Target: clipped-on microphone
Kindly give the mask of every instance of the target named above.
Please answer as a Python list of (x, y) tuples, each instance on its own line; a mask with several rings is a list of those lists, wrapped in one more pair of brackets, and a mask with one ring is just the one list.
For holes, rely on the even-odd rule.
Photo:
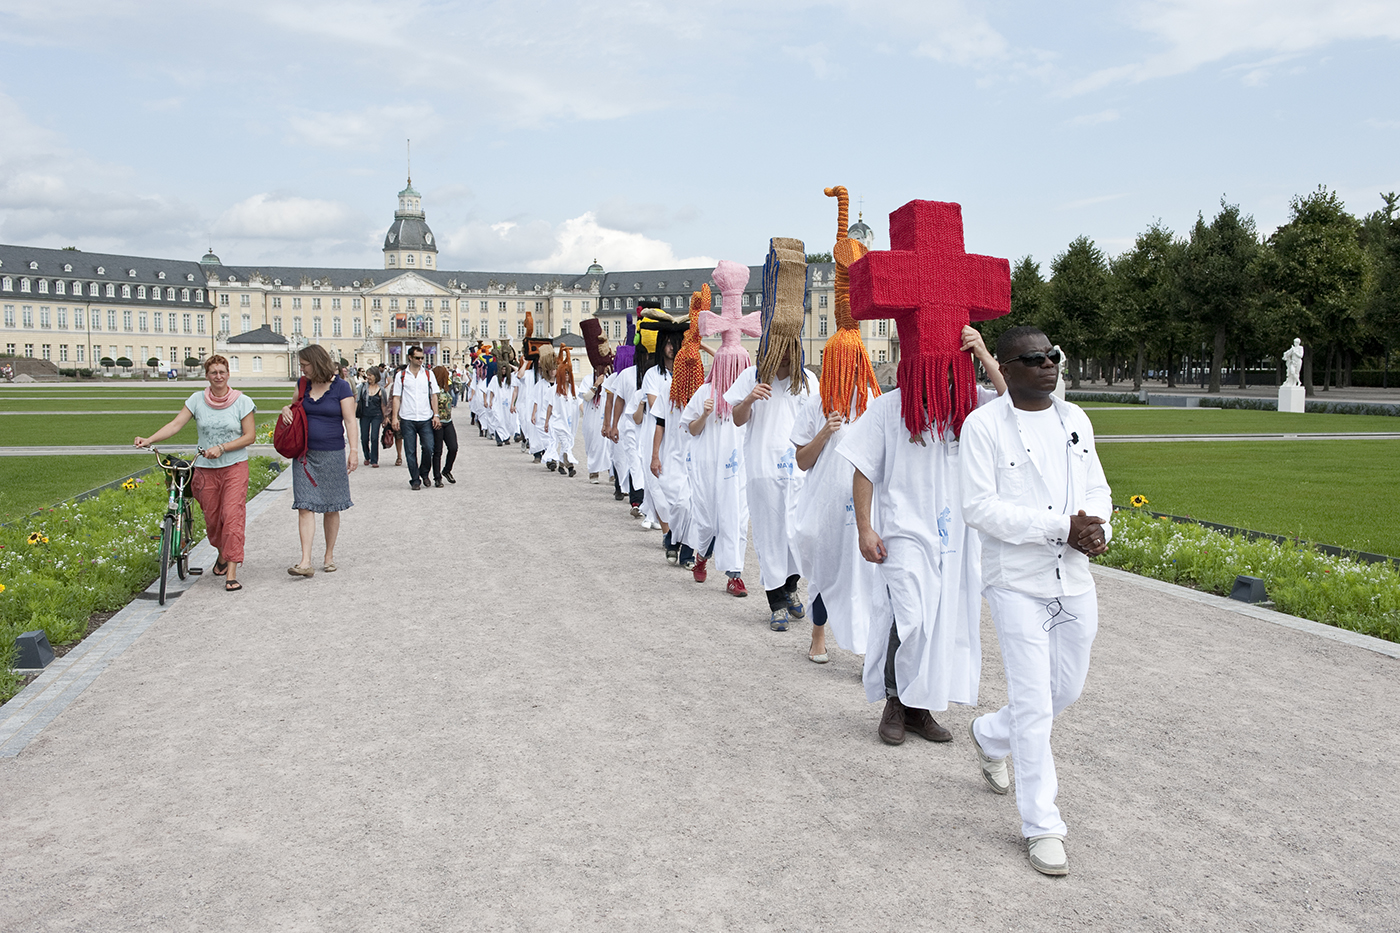
[(1079, 443), (1079, 436), (1076, 431), (1071, 433), (1070, 441), (1072, 445)]

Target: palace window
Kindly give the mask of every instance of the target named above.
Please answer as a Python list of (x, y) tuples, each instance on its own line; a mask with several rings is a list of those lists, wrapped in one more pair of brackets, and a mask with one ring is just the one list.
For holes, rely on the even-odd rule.
[(13, 283), (11, 277), (7, 276), (2, 277), (4, 278), (0, 278), (0, 290), (7, 291), (13, 291)]
[(206, 318), (203, 314), (196, 316), (195, 320), (197, 333), (202, 335), (206, 333)]
[(341, 299), (337, 298), (333, 298), (331, 301), (331, 310), (336, 311), (341, 311)]
[(485, 338), (489, 333), (489, 320), (483, 318), (480, 322), (480, 328), (478, 331), (478, 337)]
[(274, 316), (272, 325), (274, 333), (282, 334), (282, 320), (281, 316)]
[(59, 295), (66, 295), (66, 282), (62, 280), (57, 280), (55, 283), (55, 293)]
[(204, 303), (204, 289), (196, 289), (194, 299), (196, 303)]
[(353, 311), (362, 311), (362, 299), (358, 298), (353, 298), (351, 307)]
[[(5, 327), (12, 327), (16, 326), (15, 309), (14, 305), (5, 305), (3, 311), (3, 322)], [(13, 355), (13, 350), (11, 350), (9, 355)]]
[(57, 325), (59, 329), (67, 329), (68, 323), (67, 309), (62, 307), (57, 309), (56, 316)]
[(85, 345), (80, 344), (75, 346), (75, 361), (80, 363), (85, 362), (86, 350)]
[(376, 297), (372, 299), (371, 310), (378, 311), (382, 310), (381, 299)]
[(186, 334), (191, 334), (191, 316), (189, 313), (182, 315), (182, 332)]
[(42, 345), (41, 350), (42, 359), (47, 361), (51, 360), (51, 345), (46, 343)]
[(396, 298), (390, 298), (389, 303), (389, 308), (390, 312), (399, 310), (399, 300)]
[(828, 335), (828, 319), (826, 315), (819, 316), (818, 336), (825, 337)]
[(406, 301), (406, 311), (417, 311), (416, 298), (407, 298)]
[(506, 320), (503, 319), (499, 321), (498, 337), (502, 339), (508, 338), (508, 325)]
[(292, 302), (292, 310), (302, 310), (302, 299), (299, 297), (293, 297)]
[(498, 312), (503, 315), (507, 313), (507, 308), (508, 306), (506, 301), (499, 301), (498, 304)]
[(293, 335), (299, 335), (302, 333), (302, 318), (299, 316), (293, 316)]
[[(218, 303), (220, 307), (229, 307), (229, 295), (220, 293)], [(275, 302), (280, 299), (274, 299)]]
[(318, 297), (312, 297), (312, 311), (318, 311), (322, 310), (322, 299)]
[(885, 337), (888, 336), (888, 320), (882, 320), (877, 321), (877, 336)]
[(38, 290), (40, 294), (48, 294), (49, 290), (48, 285), (48, 281), (44, 279), (38, 279)]
[(235, 373), (240, 371), (240, 359), (237, 355), (229, 357), (230, 371)]
[(318, 338), (322, 337), (322, 320), (320, 316), (314, 316), (312, 324), (313, 331), (312, 332), (313, 337)]
[(395, 267), (396, 263), (395, 255), (391, 253), (387, 257), (387, 263), (389, 267)]
[(252, 359), (252, 371), (256, 373), (262, 372), (262, 360), (261, 356), (254, 356)]
[[(441, 320), (441, 333), (443, 337), (450, 337), (450, 318), (444, 317)], [(487, 336), (484, 333), (483, 336)]]
[(21, 306), (21, 316), (22, 326), (27, 329), (33, 329), (33, 311), (32, 306)]
[[(175, 299), (175, 290), (172, 286), (166, 289), (165, 296), (167, 300), (174, 301)], [(241, 306), (248, 306), (248, 295), (243, 295), (240, 302)]]
[[(84, 310), (80, 308), (73, 308), (73, 321), (75, 329), (84, 329)], [(98, 316), (93, 317), (94, 326), (97, 326), (98, 320)]]
[[(157, 301), (161, 300), (161, 289), (158, 287), (152, 287), (151, 292), (151, 299)], [(111, 286), (109, 284), (108, 289), (110, 290)]]
[(115, 297), (115, 286), (111, 283), (107, 283), (105, 289), (105, 295), (110, 298)]
[(225, 313), (220, 315), (220, 331), (225, 333), (229, 332), (231, 328), (230, 319), (230, 315)]
[(828, 294), (822, 292), (818, 297), (818, 307), (824, 309), (828, 307)]
[(241, 332), (245, 333), (251, 330), (251, 316), (248, 314), (243, 314), (240, 316)]
[(39, 310), (39, 324), (40, 328), (47, 329), (51, 328), (51, 313), (49, 308), (45, 306), (41, 306)]
[(113, 331), (117, 330), (117, 311), (110, 309), (107, 312), (107, 328), (109, 331)]
[(189, 302), (190, 298), (190, 290), (187, 288), (181, 288), (181, 301), (187, 303)]
[(533, 304), (535, 305), (534, 310), (536, 315), (542, 314), (544, 309), (544, 301), (537, 301)]
[(482, 313), (488, 313), (490, 308), (489, 302), (484, 300), (479, 303), (479, 308)]
[(414, 259), (414, 255), (410, 253), (405, 255), (405, 264), (408, 266), (412, 266), (415, 264)]
[(20, 283), (20, 293), (31, 293), (31, 281), (27, 278), (21, 278)]
[(33, 349), (33, 343), (26, 343), (24, 346), (24, 356), (27, 358), (33, 358), (34, 354)]
[(357, 317), (352, 319), (352, 328), (353, 336), (357, 338), (362, 337), (362, 323), (361, 319)]
[(517, 321), (517, 338), (525, 338), (525, 327), (523, 321)]
[(130, 299), (132, 296), (132, 290), (130, 284), (123, 284), (121, 288), (121, 297), (125, 299)]
[[(169, 333), (173, 334), (177, 332), (177, 319), (176, 314), (170, 313), (168, 317), (168, 329)], [(186, 315), (186, 319), (188, 319), (188, 315)]]
[(158, 312), (153, 315), (154, 331), (158, 333), (163, 332), (163, 316)]
[(342, 337), (342, 331), (341, 318), (337, 316), (332, 319), (332, 337)]
[(147, 291), (146, 286), (140, 285), (137, 289), (137, 297), (139, 300), (143, 300), (147, 298)]

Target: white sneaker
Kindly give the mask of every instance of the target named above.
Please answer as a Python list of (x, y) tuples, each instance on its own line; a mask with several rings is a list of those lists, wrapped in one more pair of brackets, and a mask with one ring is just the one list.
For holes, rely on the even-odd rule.
[(974, 719), (969, 725), (968, 729), (979, 763), (982, 776), (991, 789), (998, 794), (1004, 795), (1008, 793), (1010, 786), (1010, 780), (1008, 768), (1008, 758), (993, 759), (985, 754), (976, 738), (973, 725), (978, 719)]
[(1068, 865), (1063, 836), (1058, 834), (1046, 834), (1028, 838), (1027, 843), (1029, 860), (1033, 868), (1043, 874), (1054, 876), (1068, 875)]

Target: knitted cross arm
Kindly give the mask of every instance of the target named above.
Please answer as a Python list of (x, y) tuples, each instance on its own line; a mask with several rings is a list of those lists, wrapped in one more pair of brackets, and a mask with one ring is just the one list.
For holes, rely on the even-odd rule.
[(962, 327), (974, 320), (987, 320), (1007, 314), (1010, 309), (1010, 267), (1007, 259), (965, 253), (960, 207), (957, 203), (915, 200), (890, 214), (890, 251), (872, 251), (849, 266), (851, 312), (855, 319), (895, 318), (900, 340), (899, 383), (903, 418), (912, 436), (919, 436), (933, 425), (939, 434), (960, 434), (962, 423), (976, 404), (975, 368), (970, 354), (960, 349)]
[(804, 244), (799, 239), (777, 237), (770, 240), (770, 248), (764, 267), (762, 318), (763, 332), (758, 351), (757, 374), (760, 382), (771, 385), (784, 362), (789, 361), (791, 368), (790, 392), (800, 394), (805, 385), (805, 357), (799, 337), (802, 328), (805, 309), (807, 283)]

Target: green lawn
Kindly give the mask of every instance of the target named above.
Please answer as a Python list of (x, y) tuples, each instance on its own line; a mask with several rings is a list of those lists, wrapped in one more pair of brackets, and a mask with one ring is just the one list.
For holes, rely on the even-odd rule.
[(68, 457), (0, 457), (0, 523), (7, 523), (153, 465), (155, 460), (154, 456), (97, 455)]
[[(63, 415), (51, 416), (12, 414), (0, 414), (0, 446), (14, 447), (60, 445), (129, 445), (137, 435), (148, 436), (168, 422), (179, 408), (171, 408), (168, 416), (164, 414)], [(163, 443), (173, 446), (195, 445), (198, 432), (192, 419), (180, 433)], [(259, 426), (274, 419), (280, 409), (270, 409), (258, 411), (255, 420)]]
[(1400, 489), (1400, 440), (1339, 440), (1300, 442), (1279, 441), (1112, 444), (1100, 445), (1098, 451), (1117, 504), (1125, 505), (1133, 494), (1147, 496), (1150, 510), (1285, 535), (1299, 535), (1311, 541), (1400, 557), (1400, 522), (1396, 521), (1395, 493)]
[[(54, 397), (17, 399), (0, 397), (0, 414), (45, 411), (143, 411), (158, 410), (176, 412), (190, 393), (184, 393), (160, 395), (146, 395), (133, 398), (123, 394), (121, 398), (85, 397), (80, 398)], [(291, 400), (293, 394), (290, 390), (286, 392), (256, 392), (247, 394), (261, 410), (280, 408)]]
[(1400, 417), (1367, 415), (1308, 413), (1304, 414), (1233, 409), (1137, 408), (1086, 408), (1097, 435), (1176, 434), (1235, 434), (1400, 432)]

